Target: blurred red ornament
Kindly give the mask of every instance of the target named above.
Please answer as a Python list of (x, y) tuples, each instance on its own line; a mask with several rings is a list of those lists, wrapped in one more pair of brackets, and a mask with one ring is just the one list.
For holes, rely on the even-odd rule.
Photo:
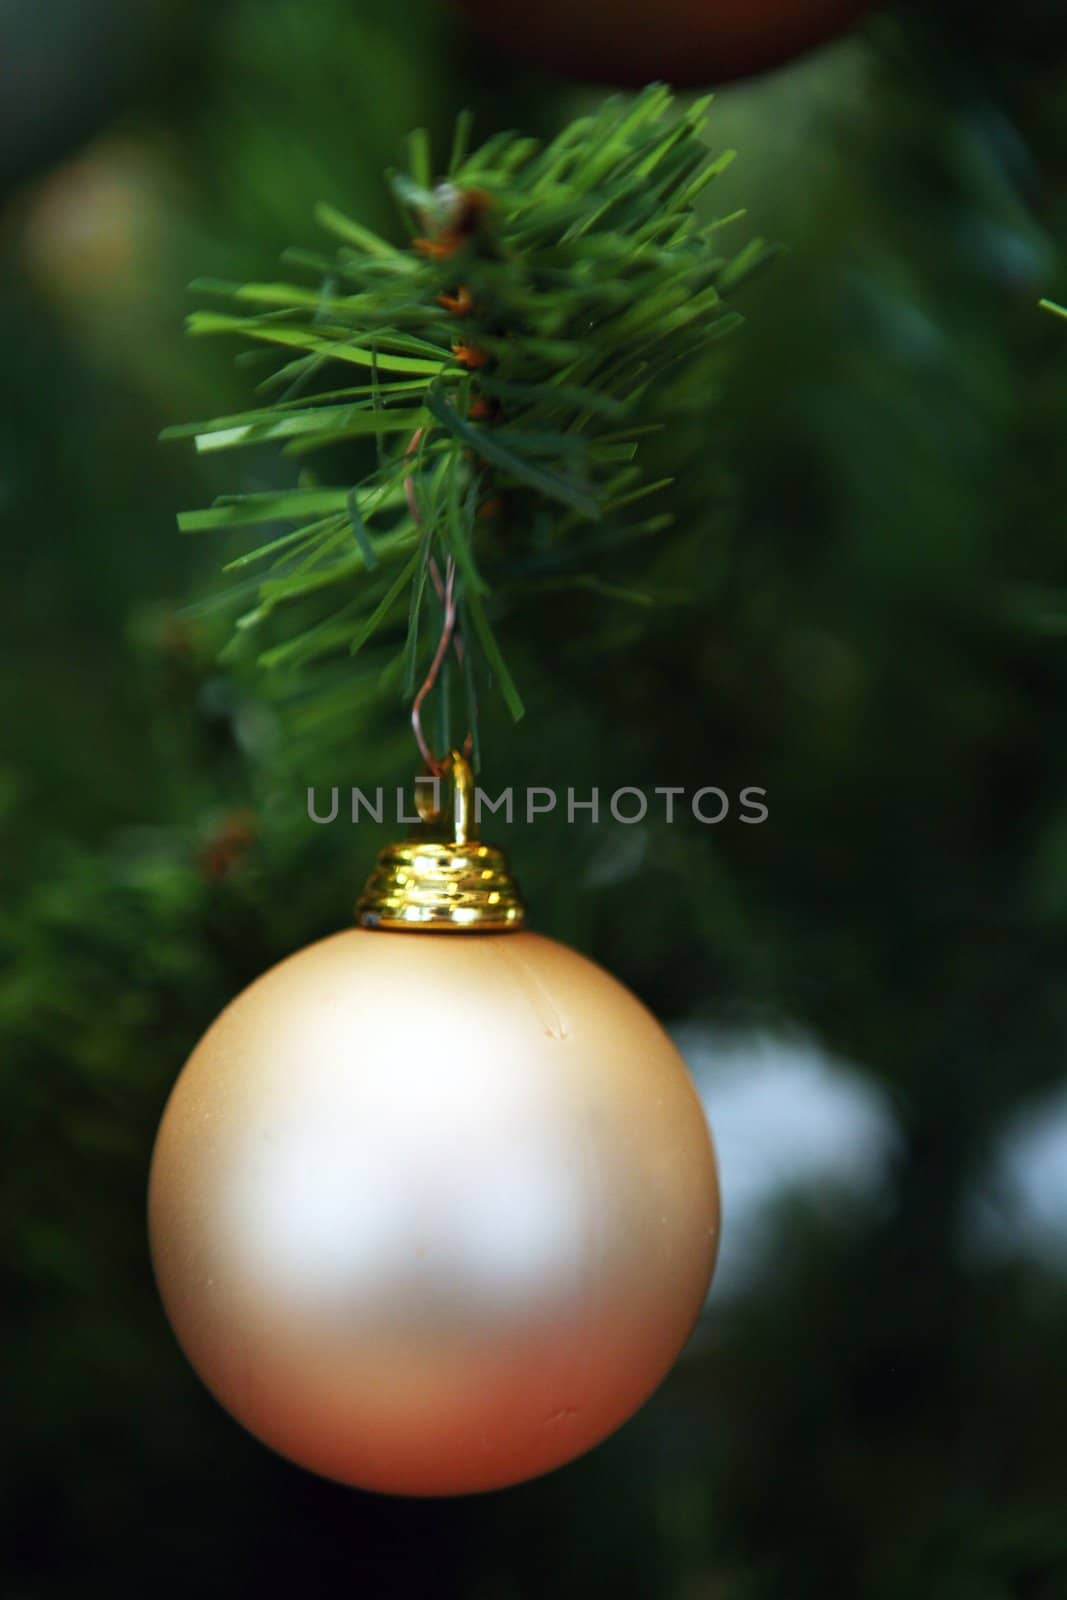
[(487, 37), (504, 49), (566, 75), (591, 80), (637, 85), (661, 78), (675, 85), (711, 84), (748, 76), (783, 63), (842, 32), (872, 7), (873, 0), (657, 0), (651, 4), (646, 0), (455, 0)]

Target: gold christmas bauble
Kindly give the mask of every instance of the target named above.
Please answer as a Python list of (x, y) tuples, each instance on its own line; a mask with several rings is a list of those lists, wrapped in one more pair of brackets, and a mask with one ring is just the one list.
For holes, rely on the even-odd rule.
[(535, 0), (453, 0), (500, 49), (537, 62), (559, 72), (584, 79), (636, 85), (660, 78), (678, 86), (719, 83), (753, 74), (781, 64), (844, 31), (871, 7), (872, 0)]
[(662, 1380), (695, 1325), (713, 1270), (720, 1219), (715, 1161), (701, 1106), (677, 1050), (634, 995), (589, 960), (550, 940), (525, 931), (462, 931), (462, 918), (449, 932), (346, 930), (288, 958), (248, 988), (209, 1029), (173, 1088), (154, 1151), (149, 1198), (152, 1257), (165, 1308), (188, 1358), (220, 1402), (261, 1441), (316, 1473), (364, 1488), (406, 1495), (448, 1495), (498, 1488), (541, 1474), (583, 1453), (623, 1423)]

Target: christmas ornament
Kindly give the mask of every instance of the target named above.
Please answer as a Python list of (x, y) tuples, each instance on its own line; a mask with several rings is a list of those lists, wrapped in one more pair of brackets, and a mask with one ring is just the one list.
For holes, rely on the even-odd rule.
[(553, 70), (584, 79), (634, 85), (660, 78), (679, 86), (718, 83), (755, 74), (781, 64), (844, 31), (871, 7), (872, 0), (655, 0), (537, 0), (455, 0), (484, 33), (502, 49), (528, 58)]
[(647, 1010), (604, 970), (562, 945), (523, 929), (523, 908), (501, 853), (473, 837), (471, 768), (457, 751), (447, 764), (454, 803), (428, 815), (414, 838), (384, 850), (358, 907), (358, 925), (297, 953), (252, 984), (211, 1027), (178, 1080), (162, 1121), (151, 1169), (149, 1208), (153, 1262), (165, 1308), (187, 1356), (223, 1406), (265, 1443), (317, 1473), (365, 1488), (405, 1495), (452, 1495), (510, 1485), (568, 1462), (610, 1434), (652, 1393), (677, 1356), (700, 1312), (715, 1261), (719, 1213), (715, 1161), (701, 1106), (675, 1047)]
[[(715, 1160), (699, 1101), (668, 1035), (631, 994), (589, 960), (525, 929), (523, 907), (502, 853), (476, 839), (472, 769), (478, 725), (478, 669), (492, 676), (516, 718), (523, 709), (485, 610), (494, 553), (558, 581), (570, 559), (603, 561), (604, 538), (628, 540), (661, 524), (634, 522), (629, 508), (646, 494), (628, 407), (658, 372), (733, 325), (721, 299), (764, 255), (756, 243), (728, 262), (693, 214), (694, 199), (719, 168), (700, 137), (701, 107), (673, 118), (667, 91), (658, 87), (566, 130), (545, 150), (509, 136), (467, 156), (461, 123), (446, 183), (434, 184), (425, 136), (413, 137), (411, 176), (394, 180), (415, 234), (406, 253), (331, 212), (325, 220), (344, 242), (338, 279), (358, 293), (268, 283), (230, 290), (240, 306), (286, 303), (284, 315), (199, 314), (194, 332), (229, 332), (282, 345), (281, 398), (268, 407), (193, 427), (201, 450), (281, 440), (296, 453), (375, 433), (377, 467), (362, 482), (226, 496), (185, 528), (298, 522), (245, 559), (271, 562), (243, 639), (287, 601), (342, 584), (345, 606), (262, 659), (313, 660), (318, 649), (358, 651), (402, 609), (409, 622), (403, 666), (416, 744), (437, 790), (412, 837), (383, 851), (358, 907), (357, 925), (289, 958), (242, 993), (208, 1032), (174, 1087), (154, 1152), (149, 1201), (153, 1260), (164, 1303), (185, 1352), (219, 1400), (260, 1439), (308, 1468), (347, 1483), (402, 1495), (459, 1494), (512, 1484), (570, 1461), (618, 1427), (659, 1384), (690, 1332), (708, 1289), (718, 1239)], [(422, 729), (428, 696), (446, 729), (453, 657), (471, 729), (463, 750), (438, 760)], [(421, 615), (442, 618), (425, 681), (415, 693)], [(553, 505), (561, 537), (545, 539)]]

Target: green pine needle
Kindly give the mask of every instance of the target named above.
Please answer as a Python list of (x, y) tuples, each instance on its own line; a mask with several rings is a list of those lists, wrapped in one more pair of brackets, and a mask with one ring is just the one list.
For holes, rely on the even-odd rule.
[[(452, 562), (462, 635), (465, 713), (475, 727), (479, 680), (493, 679), (514, 717), (522, 716), (522, 701), (489, 618), (503, 587), (528, 581), (573, 584), (629, 604), (652, 605), (655, 594), (620, 586), (587, 565), (623, 544), (670, 526), (669, 514), (627, 524), (617, 514), (670, 482), (646, 480), (639, 441), (672, 421), (664, 376), (741, 320), (723, 301), (769, 254), (758, 240), (725, 259), (716, 233), (726, 219), (702, 223), (693, 204), (733, 155), (712, 156), (701, 136), (706, 103), (678, 116), (667, 89), (655, 85), (634, 99), (613, 99), (547, 144), (502, 133), (470, 153), (470, 117), (459, 118), (445, 182), (435, 183), (429, 139), (421, 129), (409, 138), (409, 171), (390, 180), (414, 238), (400, 247), (327, 206), (316, 219), (339, 243), (334, 258), (292, 250), (285, 259), (312, 282), (201, 283), (199, 291), (228, 300), (232, 311), (195, 311), (188, 323), (194, 336), (231, 336), (279, 350), (282, 363), (259, 388), (272, 402), (238, 414), (166, 430), (167, 438), (192, 438), (201, 453), (268, 445), (290, 456), (323, 451), (334, 482), (223, 496), (210, 509), (182, 513), (178, 527), (187, 532), (266, 527), (270, 536), (228, 564), (236, 572), (259, 563), (256, 603), (235, 625), (242, 634), (272, 628), (257, 659), (294, 672), (323, 657), (359, 651), (380, 632), (399, 630), (403, 648), (390, 677), (408, 696), (436, 644), (440, 613), (428, 574)], [(289, 616), (289, 632), (278, 639), (276, 618)]]

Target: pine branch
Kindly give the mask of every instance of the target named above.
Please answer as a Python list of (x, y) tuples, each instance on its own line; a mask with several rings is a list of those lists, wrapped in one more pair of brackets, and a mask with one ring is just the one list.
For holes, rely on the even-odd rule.
[[(264, 666), (302, 669), (324, 657), (361, 649), (380, 631), (396, 638), (407, 693), (435, 637), (428, 564), (454, 561), (465, 646), (467, 699), (474, 703), (476, 669), (495, 677), (515, 717), (523, 706), (489, 619), (502, 586), (541, 578), (630, 599), (596, 565), (606, 549), (634, 534), (660, 533), (668, 517), (627, 524), (628, 508), (664, 486), (646, 481), (638, 452), (650, 423), (670, 424), (657, 402), (662, 375), (738, 325), (723, 299), (768, 256), (758, 240), (730, 259), (719, 253), (716, 222), (701, 224), (693, 204), (731, 157), (712, 158), (701, 137), (706, 102), (676, 117), (668, 90), (657, 86), (573, 123), (548, 145), (502, 133), (468, 156), (469, 119), (458, 124), (448, 179), (433, 186), (429, 143), (421, 132), (410, 139), (411, 171), (390, 178), (414, 239), (401, 249), (326, 206), (317, 219), (339, 242), (333, 259), (291, 251), (288, 260), (320, 282), (199, 283), (198, 290), (230, 301), (233, 311), (196, 311), (188, 321), (192, 335), (231, 335), (280, 351), (281, 363), (259, 387), (273, 398), (257, 409), (166, 430), (210, 453), (267, 444), (296, 459), (323, 451), (342, 480), (326, 487), (305, 472), (294, 487), (219, 497), (211, 509), (183, 513), (178, 524), (186, 532), (262, 527), (265, 540), (230, 563), (230, 568), (260, 568), (253, 606), (235, 624), (246, 637), (279, 613), (293, 617), (289, 636), (266, 640), (257, 657)], [(331, 599), (342, 608), (323, 618), (296, 602)], [(344, 453), (374, 441), (375, 465)], [(545, 508), (554, 510), (546, 539)]]

